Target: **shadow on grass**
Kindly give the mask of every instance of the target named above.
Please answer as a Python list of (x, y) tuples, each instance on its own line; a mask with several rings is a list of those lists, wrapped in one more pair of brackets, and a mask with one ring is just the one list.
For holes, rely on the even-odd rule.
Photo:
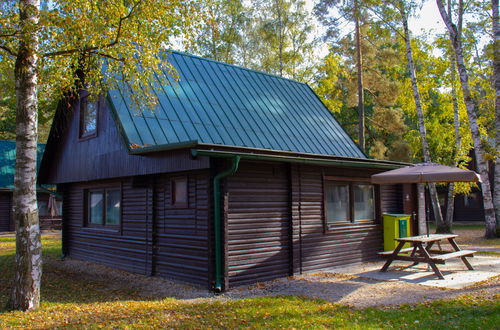
[(349, 307), (330, 303), (323, 300), (302, 298), (293, 296), (278, 296), (236, 300), (197, 302), (182, 302), (171, 299), (151, 302), (143, 301), (126, 301), (113, 303), (79, 306), (62, 305), (54, 306), (31, 313), (10, 313), (2, 324), (17, 327), (57, 328), (64, 327), (87, 328), (123, 328), (131, 326), (135, 328), (253, 328), (259, 329), (278, 328), (340, 328), (344, 329), (385, 328), (424, 328), (492, 329), (497, 328), (499, 311), (498, 301), (479, 299), (463, 299), (451, 301), (444, 301), (411, 306), (407, 305), (391, 309), (382, 309), (372, 308), (356, 310)]
[[(137, 292), (132, 290), (123, 289), (117, 290), (111, 289), (97, 277), (95, 281), (80, 278), (79, 273), (69, 272), (59, 267), (60, 263), (61, 249), (60, 241), (43, 239), (42, 241), (43, 249), (43, 265), (41, 291), (41, 304), (48, 303), (48, 304), (59, 303), (84, 303), (105, 302), (121, 300), (132, 300), (138, 298)], [(14, 278), (15, 244), (10, 240), (3, 239), (1, 244), (8, 241), (9, 247), (0, 249), (0, 270), (1, 274), (0, 287), (0, 313), (7, 311), (6, 307), (10, 294)], [(145, 300), (143, 296), (140, 300)]]

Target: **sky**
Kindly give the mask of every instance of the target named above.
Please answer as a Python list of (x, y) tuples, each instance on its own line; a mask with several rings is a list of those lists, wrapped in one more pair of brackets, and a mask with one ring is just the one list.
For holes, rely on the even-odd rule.
[[(423, 5), (422, 9), (418, 12), (417, 16), (409, 18), (409, 25), (410, 29), (415, 36), (420, 36), (431, 33), (436, 35), (436, 33), (440, 34), (445, 32), (446, 28), (440, 14), (435, 0), (426, 0)], [(306, 0), (307, 8), (311, 11), (315, 4), (318, 0)], [(319, 55), (324, 57), (327, 53), (327, 46), (325, 45)], [(319, 23), (316, 23), (316, 28), (319, 35), (323, 29)], [(349, 29), (349, 28), (346, 24), (346, 28)]]
[(435, 0), (427, 0), (421, 10), (418, 17), (414, 17), (409, 20), (409, 25), (412, 30), (416, 35), (420, 35), (424, 32), (430, 32), (431, 30), (436, 33), (444, 33), (446, 29), (441, 17)]

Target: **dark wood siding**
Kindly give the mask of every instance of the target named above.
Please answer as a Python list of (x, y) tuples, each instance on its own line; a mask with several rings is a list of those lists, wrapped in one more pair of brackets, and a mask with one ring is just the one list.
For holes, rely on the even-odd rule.
[[(40, 214), (39, 215), (40, 229), (43, 230), (60, 230), (61, 228), (62, 217), (60, 214), (53, 216), (49, 214), (44, 215)], [(39, 204), (43, 201), (48, 206), (50, 195), (49, 193), (39, 192), (37, 195), (37, 200)]]
[[(155, 239), (157, 248), (155, 259), (156, 274), (163, 276), (201, 285), (208, 287), (209, 283), (209, 238), (209, 221), (210, 217), (209, 196), (209, 171), (193, 173), (177, 173), (173, 175), (165, 175), (157, 179), (155, 185), (155, 202), (156, 235)], [(180, 208), (173, 207), (171, 201), (171, 179), (180, 176), (186, 176), (188, 180), (188, 206)]]
[(11, 221), (11, 210), (12, 206), (11, 202), (12, 198), (12, 193), (10, 192), (0, 192), (0, 232), (11, 231), (14, 229), (12, 224)]
[[(188, 191), (189, 195), (189, 205), (184, 208), (173, 208), (170, 204), (170, 176), (166, 175), (136, 177), (104, 181), (61, 185), (64, 197), (63, 213), (64, 217), (64, 252), (71, 257), (95, 262), (136, 273), (147, 275), (154, 274), (208, 287), (209, 269), (208, 229), (209, 213), (208, 195), (209, 187), (208, 173), (188, 172), (186, 173), (177, 173), (173, 176), (186, 175), (189, 179)], [(112, 230), (91, 228), (84, 225), (84, 195), (87, 188), (122, 186), (122, 220), (119, 230)]]
[[(131, 178), (118, 181), (109, 181), (96, 183), (70, 184), (64, 186), (64, 204), (65, 252), (72, 257), (104, 264), (113, 267), (141, 274), (151, 274), (151, 248), (147, 242), (151, 235), (152, 214), (151, 199), (151, 190), (147, 187), (133, 187)], [(84, 226), (84, 193), (85, 189), (99, 186), (122, 185), (122, 216), (121, 227), (118, 231), (112, 230), (90, 228)]]
[(189, 150), (168, 151), (149, 154), (146, 156), (130, 155), (110, 111), (108, 104), (102, 97), (101, 99), (98, 116), (96, 137), (83, 140), (79, 139), (79, 128), (78, 101), (74, 107), (75, 111), (71, 110), (59, 111), (58, 116), (61, 127), (54, 127), (55, 134), (49, 138), (55, 141), (49, 141), (41, 166), (39, 182), (55, 184), (142, 175), (190, 170), (209, 167), (209, 160), (205, 157), (192, 158)]
[(403, 185), (380, 185), (380, 191), (381, 209), (382, 213), (403, 213)]
[[(379, 221), (364, 223), (353, 223), (346, 225), (341, 225), (325, 230), (324, 225), (323, 176), (341, 177), (368, 178), (376, 172), (369, 169), (322, 168), (318, 167), (293, 165), (291, 174), (292, 192), (292, 210), (294, 255), (293, 260), (293, 272), (298, 273), (324, 270), (334, 267), (359, 262), (372, 260), (377, 258), (377, 253), (383, 249), (382, 227)], [(390, 199), (385, 199), (377, 211), (386, 210), (397, 211), (401, 205), (397, 190), (394, 185), (393, 188), (384, 189), (383, 195), (395, 195)]]
[[(10, 231), (14, 231), (15, 229), (14, 223), (12, 217), (12, 192), (0, 192), (0, 232)], [(54, 217), (48, 216), (42, 216), (41, 214), (39, 219), (40, 225), (41, 230), (56, 230), (61, 229), (61, 218), (59, 215)], [(49, 193), (38, 193), (37, 196), (38, 201), (48, 201), (49, 197)]]
[(324, 167), (257, 162), (242, 162), (236, 174), (228, 178), (225, 188), (226, 196), (226, 273), (230, 287), (306, 272), (326, 270), (338, 266), (377, 259), (377, 253), (383, 249), (382, 226), (380, 220), (382, 212), (403, 212), (402, 186), (395, 185), (377, 189), (377, 218), (375, 222), (354, 223), (332, 227), (327, 230), (324, 225), (324, 202), (323, 183), (324, 177), (367, 180), (377, 171), (370, 169), (355, 169)]
[(226, 193), (227, 233), (227, 273), (230, 287), (260, 281), (286, 276), (290, 274), (290, 245), (289, 188), (287, 167), (283, 164), (270, 164), (264, 163), (242, 162), (237, 173), (227, 179)]

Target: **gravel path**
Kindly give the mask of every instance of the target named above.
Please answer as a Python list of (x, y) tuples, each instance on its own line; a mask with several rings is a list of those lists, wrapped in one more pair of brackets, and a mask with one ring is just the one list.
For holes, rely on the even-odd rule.
[[(169, 297), (190, 301), (209, 301), (226, 300), (270, 296), (284, 296), (293, 295), (326, 300), (331, 302), (345, 304), (357, 308), (388, 306), (393, 306), (403, 304), (411, 304), (439, 299), (453, 298), (465, 294), (471, 294), (477, 296), (491, 297), (500, 295), (500, 275), (483, 282), (461, 289), (447, 289), (432, 287), (409, 283), (380, 281), (373, 279), (333, 273), (321, 273), (290, 277), (232, 289), (228, 292), (216, 296), (205, 288), (197, 287), (158, 277), (149, 277), (118, 270), (90, 262), (82, 261), (68, 258), (64, 260), (44, 258), (44, 262), (48, 269), (64, 271), (73, 277), (91, 281), (100, 281), (109, 290), (133, 290), (146, 299), (159, 299)], [(46, 233), (56, 239), (60, 233)], [(491, 246), (492, 250), (496, 251), (499, 246)]]
[(108, 286), (109, 290), (125, 289), (132, 289), (140, 293), (144, 298), (153, 299), (172, 297), (188, 301), (208, 301), (238, 299), (268, 296), (283, 296), (294, 295), (327, 300), (331, 302), (345, 304), (358, 308), (377, 306), (391, 306), (403, 304), (410, 304), (438, 299), (451, 298), (464, 294), (469, 294), (491, 297), (495, 295), (500, 295), (500, 276), (464, 289), (442, 289), (415, 284), (396, 282), (387, 282), (364, 278), (331, 273), (319, 273), (278, 279), (249, 286), (239, 287), (219, 295), (215, 295), (204, 288), (195, 287), (177, 282), (157, 277), (149, 277), (133, 274), (88, 262), (68, 258), (63, 261), (51, 259), (46, 261), (50, 266), (64, 271), (85, 280), (93, 280), (97, 278)]

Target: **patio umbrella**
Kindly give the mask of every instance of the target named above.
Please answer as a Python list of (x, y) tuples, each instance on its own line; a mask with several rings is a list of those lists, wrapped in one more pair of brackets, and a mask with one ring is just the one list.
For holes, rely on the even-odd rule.
[(480, 176), (476, 172), (434, 163), (421, 163), (401, 168), (373, 175), (371, 178), (372, 183), (379, 184), (417, 183), (448, 182), (481, 182)]
[[(412, 183), (420, 183), (424, 184), (438, 182), (481, 182), (480, 176), (476, 172), (434, 163), (420, 163), (414, 165), (401, 168), (373, 175), (371, 178), (371, 182), (375, 184), (389, 184)], [(429, 235), (429, 230), (427, 220), (426, 223), (427, 235)]]
[(58, 211), (56, 199), (55, 195), (51, 194), (50, 193), (48, 204), (48, 210), (51, 217), (54, 217), (58, 215)]

